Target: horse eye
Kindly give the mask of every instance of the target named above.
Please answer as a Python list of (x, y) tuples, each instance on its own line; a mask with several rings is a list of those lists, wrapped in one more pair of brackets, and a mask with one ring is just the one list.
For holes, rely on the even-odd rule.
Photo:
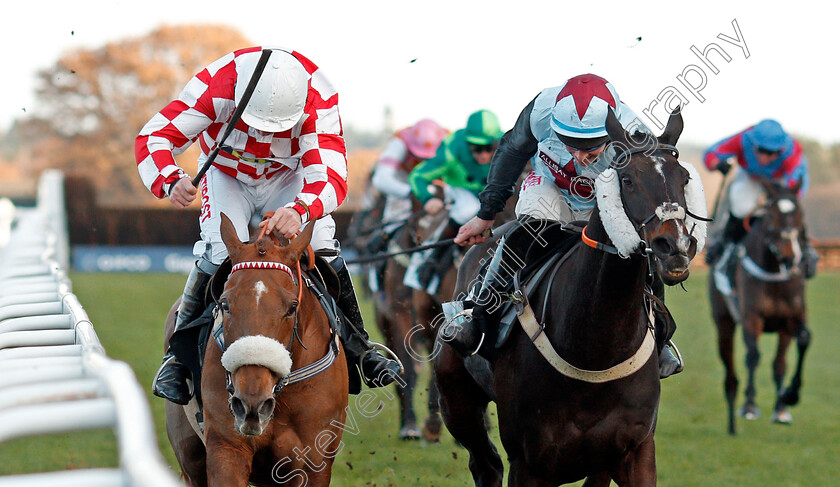
[(288, 310), (287, 311), (286, 316), (292, 316), (296, 313), (298, 305), (298, 301), (293, 301), (290, 305)]
[(622, 185), (626, 188), (632, 188), (633, 184), (633, 183), (632, 179), (628, 176), (625, 175), (621, 176), (621, 181)]
[(223, 312), (230, 312), (230, 307), (228, 301), (224, 299), (220, 301), (219, 306)]

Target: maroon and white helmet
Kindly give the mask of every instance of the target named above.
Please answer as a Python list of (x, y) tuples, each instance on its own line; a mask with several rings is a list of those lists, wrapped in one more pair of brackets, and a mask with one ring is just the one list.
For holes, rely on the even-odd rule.
[(609, 108), (617, 111), (620, 104), (619, 96), (611, 84), (605, 79), (593, 74), (583, 74), (569, 79), (563, 86), (556, 98), (555, 104), (552, 110), (550, 124), (552, 129), (562, 137), (577, 139), (587, 139), (603, 137), (607, 135), (605, 124)]

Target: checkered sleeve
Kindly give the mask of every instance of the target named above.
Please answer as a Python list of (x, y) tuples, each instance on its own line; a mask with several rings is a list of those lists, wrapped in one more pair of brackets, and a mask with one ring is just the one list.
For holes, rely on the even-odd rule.
[(346, 150), (342, 126), (338, 110), (338, 95), (333, 87), (317, 68), (304, 58), (294, 53), (311, 72), (310, 86), (300, 135), (298, 141), (304, 180), (303, 187), (292, 207), (300, 213), (304, 221), (316, 219), (324, 215), (332, 213), (344, 201), (347, 191), (347, 169)]
[(232, 87), (235, 80), (235, 68), (232, 53), (213, 63), (192, 78), (177, 98), (152, 117), (141, 130), (135, 142), (135, 154), (138, 170), (145, 186), (158, 198), (166, 197), (172, 183), (187, 175), (176, 163), (174, 157), (185, 150), (212, 124), (219, 119), (225, 119), (229, 114), (233, 104)]

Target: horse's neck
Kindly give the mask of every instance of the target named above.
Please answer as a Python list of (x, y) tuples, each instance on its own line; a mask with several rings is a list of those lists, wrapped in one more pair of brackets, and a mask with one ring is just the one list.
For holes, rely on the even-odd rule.
[(743, 242), (745, 250), (745, 254), (764, 270), (770, 272), (775, 272), (780, 270), (780, 263), (769, 247), (765, 242), (764, 236), (768, 232), (762, 223), (744, 237)]
[[(561, 313), (551, 322), (563, 324), (553, 329), (554, 342), (582, 360), (582, 367), (589, 359), (609, 358), (610, 355), (626, 355), (628, 350), (637, 346), (643, 331), (640, 318), (643, 306), (643, 293), (647, 268), (647, 260), (635, 255), (628, 259), (582, 245), (568, 271), (557, 275), (552, 286), (562, 286), (564, 293), (553, 293), (559, 303), (551, 308)], [(609, 240), (596, 209), (586, 229), (587, 237), (606, 244)], [(591, 367), (604, 367), (602, 363), (590, 362)]]
[(304, 314), (299, 315), (298, 331), (301, 341), (306, 347), (305, 349), (294, 335), (291, 341), (291, 353), (294, 364), (306, 365), (320, 358), (324, 355), (326, 348), (320, 347), (320, 343), (328, 344), (331, 331), (326, 314), (320, 301), (310, 289), (304, 289), (302, 300), (298, 307), (299, 310), (307, 310), (312, 315)]

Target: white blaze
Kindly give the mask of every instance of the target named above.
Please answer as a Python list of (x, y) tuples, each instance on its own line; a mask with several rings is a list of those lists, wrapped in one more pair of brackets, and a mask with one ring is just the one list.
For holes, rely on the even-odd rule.
[(261, 281), (257, 281), (254, 286), (254, 291), (256, 295), (256, 305), (258, 306), (262, 295), (266, 293), (268, 289), (265, 284)]

